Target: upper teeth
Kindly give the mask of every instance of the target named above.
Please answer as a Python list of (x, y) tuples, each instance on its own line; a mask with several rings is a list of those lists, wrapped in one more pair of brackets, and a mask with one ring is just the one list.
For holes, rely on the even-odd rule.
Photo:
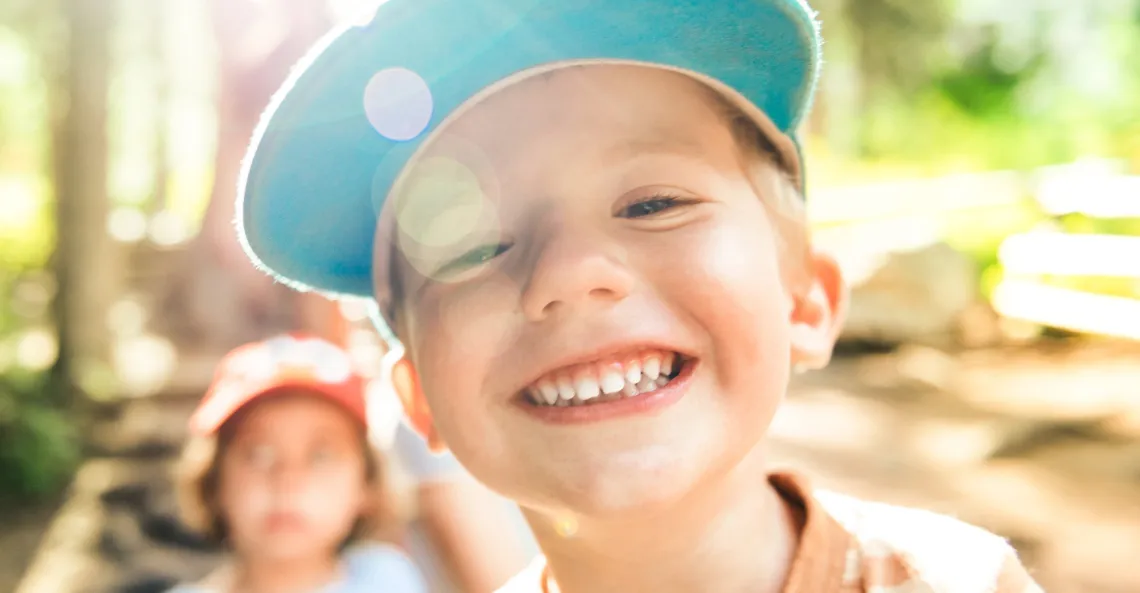
[(599, 397), (619, 394), (628, 398), (652, 391), (667, 383), (676, 361), (676, 354), (653, 351), (619, 360), (611, 360), (577, 366), (557, 371), (541, 378), (525, 391), (535, 403), (553, 406), (561, 406), (581, 404)]

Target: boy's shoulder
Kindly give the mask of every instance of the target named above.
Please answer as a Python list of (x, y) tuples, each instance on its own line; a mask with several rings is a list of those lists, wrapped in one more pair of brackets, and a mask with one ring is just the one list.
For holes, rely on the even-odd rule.
[[(779, 478), (785, 495), (794, 495), (807, 511), (807, 525), (796, 560), (802, 570), (836, 572), (831, 575), (816, 575), (789, 586), (787, 593), (849, 593), (873, 591), (906, 591), (910, 593), (1042, 593), (1018, 559), (1016, 553), (1006, 540), (988, 531), (949, 516), (923, 510), (864, 500), (825, 490), (812, 489), (804, 478), (784, 473)], [(546, 574), (545, 560), (541, 557), (501, 588), (498, 593), (548, 593), (543, 584)], [(846, 548), (846, 558), (840, 552), (838, 565), (824, 559), (829, 551), (809, 548), (832, 548), (833, 543)], [(812, 584), (829, 583), (827, 591), (816, 591)]]
[(924, 510), (864, 500), (825, 490), (814, 490), (811, 495), (818, 507), (837, 523), (851, 538), (844, 578), (844, 583), (861, 583), (859, 590), (898, 590), (946, 593), (1031, 593), (1040, 591), (1018, 560), (1016, 552), (1005, 539), (986, 530), (949, 516)]

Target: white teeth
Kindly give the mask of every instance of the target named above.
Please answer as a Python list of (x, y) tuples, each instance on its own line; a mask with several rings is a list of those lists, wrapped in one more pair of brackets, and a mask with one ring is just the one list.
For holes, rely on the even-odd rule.
[(559, 390), (555, 385), (548, 381), (543, 381), (538, 384), (538, 390), (541, 396), (541, 399), (545, 401), (546, 404), (551, 405), (555, 404), (559, 398)]
[(620, 392), (625, 385), (625, 380), (620, 372), (612, 370), (608, 370), (602, 373), (600, 386), (603, 393), (608, 394), (612, 394)]
[(634, 385), (640, 382), (642, 374), (641, 365), (639, 361), (634, 361), (626, 367), (625, 379), (627, 383)]
[(600, 387), (597, 380), (593, 377), (587, 376), (580, 376), (575, 383), (574, 387), (578, 398), (584, 401), (592, 399), (600, 395)]
[(562, 407), (583, 405), (596, 398), (620, 394), (625, 397), (633, 397), (651, 392), (667, 384), (676, 367), (681, 364), (681, 359), (673, 353), (653, 353), (644, 355), (641, 359), (626, 362), (622, 364), (610, 363), (580, 367), (569, 372), (565, 371), (542, 378), (525, 391), (525, 395), (537, 404)]
[(650, 357), (645, 359), (642, 371), (645, 376), (652, 380), (656, 380), (661, 374), (661, 361), (655, 357)]
[(573, 386), (568, 377), (560, 376), (557, 380), (557, 385), (556, 385), (559, 397), (563, 400), (569, 400), (575, 397), (575, 391)]

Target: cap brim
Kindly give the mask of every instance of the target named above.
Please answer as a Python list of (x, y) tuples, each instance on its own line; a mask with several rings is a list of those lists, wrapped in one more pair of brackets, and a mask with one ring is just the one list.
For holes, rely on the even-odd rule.
[[(230, 419), (242, 409), (261, 398), (292, 393), (312, 393), (340, 406), (365, 428), (368, 424), (366, 406), (363, 399), (358, 404), (351, 401), (344, 390), (333, 388), (329, 384), (313, 379), (296, 378), (284, 380), (269, 380), (257, 385), (239, 382), (215, 384), (204, 398), (202, 403), (192, 416), (189, 423), (191, 433), (197, 435), (210, 435), (215, 433)], [(236, 389), (232, 394), (217, 393), (217, 389)]]
[[(762, 115), (788, 142), (812, 100), (819, 64), (818, 22), (804, 0), (478, 0), (392, 0), (380, 6), (371, 23), (332, 34), (299, 67), (265, 114), (247, 157), (238, 198), (238, 231), (253, 262), (294, 288), (336, 295), (372, 296), (372, 257), (377, 218), (393, 182), (422, 143), (450, 114), (497, 82), (549, 64), (597, 61), (644, 63), (695, 74), (720, 85)], [(387, 84), (388, 95), (377, 97), (374, 90)]]

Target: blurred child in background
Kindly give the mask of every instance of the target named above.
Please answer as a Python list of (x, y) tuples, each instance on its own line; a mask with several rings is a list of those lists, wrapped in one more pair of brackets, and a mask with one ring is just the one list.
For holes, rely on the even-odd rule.
[(373, 591), (420, 593), (427, 589), (415, 566), (394, 543), (399, 539), (400, 527), (387, 500), (381, 459), (369, 443), (364, 379), (355, 372), (346, 353), (329, 342), (293, 334), (237, 348), (222, 361), (212, 385), (191, 420), (192, 439), (184, 453), (179, 477), (180, 505), (184, 521), (224, 547), (229, 554), (226, 564), (200, 582), (176, 587), (174, 593), (291, 593), (295, 592), (346, 593)]

